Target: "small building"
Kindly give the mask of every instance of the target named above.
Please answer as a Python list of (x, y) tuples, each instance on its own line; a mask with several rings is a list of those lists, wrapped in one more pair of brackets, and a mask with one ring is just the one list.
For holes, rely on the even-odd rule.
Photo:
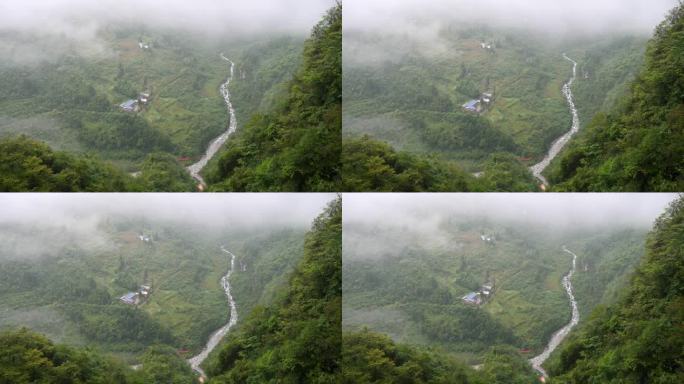
[(496, 239), (492, 236), (489, 236), (482, 234), (480, 237), (482, 241), (489, 244), (494, 245)]
[(480, 100), (484, 103), (486, 104), (490, 104), (493, 98), (493, 95), (490, 93), (483, 93), (481, 96)]
[(137, 305), (140, 301), (139, 294), (136, 292), (129, 292), (121, 297), (120, 299), (124, 304), (133, 305)]
[(462, 297), (462, 300), (467, 304), (476, 305), (480, 305), (481, 303), (481, 298), (479, 293), (477, 292), (472, 292)]
[(150, 94), (149, 92), (144, 92), (139, 94), (138, 99), (139, 103), (143, 104), (144, 105), (148, 103), (151, 95)]
[(475, 100), (475, 99), (469, 101), (462, 106), (465, 111), (476, 113), (480, 112), (481, 108), (480, 100)]
[(481, 287), (481, 292), (484, 296), (488, 297), (491, 295), (493, 287), (491, 284), (486, 284)]
[(138, 109), (138, 100), (131, 99), (131, 100), (126, 101), (118, 106), (125, 112), (136, 112)]

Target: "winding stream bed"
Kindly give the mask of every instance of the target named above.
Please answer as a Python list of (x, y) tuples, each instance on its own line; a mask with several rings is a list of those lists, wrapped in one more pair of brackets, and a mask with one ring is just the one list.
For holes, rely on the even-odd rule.
[(571, 270), (562, 278), (562, 283), (570, 300), (572, 311), (571, 321), (554, 333), (542, 353), (529, 360), (529, 361), (533, 368), (543, 376), (547, 378), (547, 374), (542, 366), (551, 354), (578, 323), (580, 317), (577, 303), (573, 294), (571, 278), (575, 274), (577, 255), (575, 254), (564, 246), (563, 251), (572, 255), (573, 257)]
[(206, 379), (206, 375), (200, 366), (222, 339), (238, 321), (238, 315), (235, 301), (231, 293), (230, 278), (235, 268), (235, 256), (223, 246), (220, 249), (231, 257), (229, 271), (221, 279), (221, 285), (227, 297), (230, 307), (230, 314), (228, 323), (213, 333), (200, 353), (187, 360), (193, 370), (198, 373), (203, 381)]
[(191, 176), (199, 183), (200, 189), (204, 189), (206, 186), (205, 182), (200, 173), (207, 164), (215, 155), (228, 139), (237, 129), (237, 122), (235, 112), (231, 100), (229, 86), (233, 79), (234, 73), (235, 63), (225, 57), (223, 53), (220, 54), (221, 58), (230, 63), (230, 75), (226, 81), (221, 85), (220, 90), (221, 95), (223, 96), (229, 113), (229, 122), (227, 130), (211, 142), (206, 151), (199, 161), (187, 167), (187, 169)]
[(569, 58), (564, 52), (563, 58), (573, 63), (572, 76), (568, 82), (564, 84), (562, 91), (566, 99), (572, 114), (572, 127), (569, 131), (554, 141), (548, 152), (545, 156), (542, 161), (530, 167), (530, 170), (533, 174), (544, 186), (548, 186), (548, 182), (542, 174), (552, 161), (570, 140), (580, 129), (580, 122), (577, 110), (573, 98), (572, 90), (571, 88), (576, 78), (577, 62)]

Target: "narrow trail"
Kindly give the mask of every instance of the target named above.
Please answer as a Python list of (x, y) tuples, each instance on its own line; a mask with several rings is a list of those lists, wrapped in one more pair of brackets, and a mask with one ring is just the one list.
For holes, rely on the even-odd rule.
[(188, 172), (199, 184), (197, 189), (202, 190), (206, 189), (206, 184), (200, 173), (211, 159), (212, 159), (229, 138), (237, 129), (237, 122), (234, 108), (231, 101), (231, 97), (229, 87), (234, 77), (235, 63), (226, 57), (221, 53), (221, 58), (230, 63), (230, 75), (226, 81), (220, 86), (220, 93), (224, 98), (227, 109), (229, 113), (229, 121), (227, 130), (215, 139), (211, 141), (205, 153), (199, 161), (187, 167)]
[(563, 251), (572, 255), (573, 257), (571, 270), (562, 278), (562, 283), (570, 300), (572, 311), (571, 321), (554, 333), (542, 353), (529, 360), (530, 363), (537, 372), (544, 377), (549, 377), (542, 366), (551, 354), (578, 323), (580, 318), (578, 306), (573, 293), (572, 283), (571, 280), (576, 270), (577, 255), (575, 254), (564, 246)]
[(563, 58), (573, 63), (572, 76), (568, 82), (564, 84), (562, 91), (566, 99), (572, 114), (572, 125), (571, 130), (555, 140), (542, 161), (530, 167), (530, 170), (537, 179), (541, 182), (544, 187), (548, 186), (548, 182), (542, 174), (553, 160), (567, 144), (570, 140), (580, 129), (580, 122), (577, 110), (575, 106), (571, 87), (576, 79), (577, 66), (577, 62), (569, 58), (564, 52)]
[(222, 251), (230, 256), (230, 270), (221, 279), (221, 285), (227, 297), (230, 307), (230, 314), (228, 323), (213, 333), (200, 353), (187, 360), (193, 370), (200, 375), (200, 381), (203, 382), (206, 380), (206, 374), (200, 366), (212, 351), (214, 350), (221, 340), (231, 329), (237, 323), (238, 319), (237, 307), (234, 299), (231, 293), (230, 278), (235, 269), (235, 260), (236, 256), (222, 246), (221, 247)]

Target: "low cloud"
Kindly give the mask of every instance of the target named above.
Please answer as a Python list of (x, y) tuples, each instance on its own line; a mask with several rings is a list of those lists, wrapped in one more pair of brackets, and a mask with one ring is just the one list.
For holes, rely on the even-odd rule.
[(172, 223), (193, 230), (215, 232), (225, 230), (253, 230), (291, 227), (306, 228), (334, 196), (333, 194), (262, 194), (10, 194), (0, 195), (0, 239), (5, 257), (22, 258), (57, 254), (65, 247), (76, 245), (83, 249), (96, 249), (113, 246), (108, 235), (102, 231), (100, 224), (107, 219), (143, 219), (150, 222)]
[(650, 229), (654, 221), (677, 196), (672, 194), (498, 194), (348, 194), (344, 195), (343, 243), (346, 257), (378, 258), (405, 253), (407, 249), (427, 247), (434, 250), (452, 251), (460, 247), (456, 235), (446, 223), (489, 222), (513, 227), (518, 226), (538, 229), (540, 235), (552, 235), (580, 231), (593, 231), (623, 229)]

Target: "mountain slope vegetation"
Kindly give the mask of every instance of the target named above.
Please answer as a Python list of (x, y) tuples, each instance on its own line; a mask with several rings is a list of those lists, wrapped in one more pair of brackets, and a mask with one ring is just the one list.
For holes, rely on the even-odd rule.
[(684, 381), (684, 280), (684, 199), (680, 196), (656, 222), (647, 240), (646, 254), (631, 280), (627, 290), (615, 305), (597, 308), (588, 323), (561, 346), (561, 350), (549, 364), (549, 371), (555, 383), (671, 383)]
[(657, 28), (654, 36), (647, 46), (644, 66), (631, 87), (630, 93), (610, 112), (598, 114), (571, 145), (562, 154), (557, 167), (549, 175), (550, 182), (557, 183), (556, 190), (564, 191), (681, 191), (684, 187), (684, 108), (684, 33), (684, 4), (680, 3)]
[(301, 66), (288, 86), (288, 92), (283, 102), (277, 104), (273, 111), (266, 113), (258, 113), (230, 139), (216, 166), (206, 177), (211, 189), (217, 191), (335, 191), (340, 181), (340, 135), (342, 104), (341, 64), (342, 30), (342, 6), (339, 2), (313, 30), (310, 39), (306, 42)]
[(177, 356), (173, 349), (161, 347), (150, 347), (144, 355), (142, 369), (135, 371), (116, 360), (105, 357), (91, 350), (71, 347), (53, 343), (45, 337), (23, 328), (15, 331), (7, 331), (0, 333), (0, 383), (34, 383), (47, 384), (70, 383), (114, 384), (166, 383), (191, 384), (196, 382), (196, 378), (184, 360)]
[(485, 356), (484, 365), (480, 371), (467, 366), (451, 355), (442, 351), (418, 348), (410, 345), (396, 344), (387, 336), (365, 330), (361, 332), (344, 332), (343, 337), (343, 370), (341, 382), (345, 384), (366, 383), (380, 384), (401, 383), (430, 384), (529, 384), (537, 381), (537, 377), (525, 359), (514, 349), (506, 347), (492, 347)]
[[(111, 183), (98, 187), (76, 189), (88, 191), (195, 191), (197, 186), (184, 171), (184, 167), (198, 160), (210, 142), (227, 128), (228, 112), (218, 89), (230, 72), (229, 64), (219, 56), (222, 52), (235, 62), (235, 73), (230, 89), (240, 127), (256, 114), (255, 121), (267, 111), (279, 110), (284, 115), (289, 113), (282, 98), (291, 97), (293, 106), (304, 100), (316, 83), (321, 71), (303, 70), (298, 81), (290, 82), (300, 60), (297, 56), (302, 48), (303, 38), (288, 36), (205, 36), (180, 30), (148, 27), (143, 24), (104, 24), (97, 36), (106, 52), (83, 53), (73, 46), (47, 36), (35, 36), (28, 33), (3, 31), (0, 35), (0, 50), (5, 54), (0, 61), (0, 80), (4, 85), (0, 93), (0, 140), (9, 140), (23, 134), (48, 145), (51, 151), (64, 152), (78, 158), (84, 153), (126, 173), (148, 173), (133, 186)], [(284, 118), (279, 123), (297, 127), (333, 118), (323, 112), (315, 116), (312, 108)], [(335, 65), (325, 45), (310, 45), (308, 68)], [(25, 49), (41, 52), (34, 60), (11, 54)], [(120, 104), (142, 98), (134, 111), (124, 111)], [(22, 182), (1, 190), (25, 190)], [(48, 190), (43, 186), (40, 190), (68, 191), (76, 188), (57, 187)], [(312, 147), (319, 138), (304, 137)], [(22, 165), (8, 165), (9, 174)], [(330, 134), (319, 142), (328, 145)], [(293, 92), (287, 92), (290, 85), (301, 93)], [(12, 177), (30, 177), (15, 173)], [(319, 153), (328, 154), (331, 147)], [(298, 165), (292, 169), (305, 169)]]
[(341, 199), (337, 199), (315, 220), (305, 242), (303, 257), (290, 278), (287, 290), (276, 302), (267, 307), (256, 307), (237, 331), (227, 335), (228, 339), (208, 371), (212, 383), (334, 383), (339, 372), (341, 345), (341, 262), (342, 210)]
[(461, 191), (466, 192), (491, 191), (512, 191), (521, 192), (538, 190), (536, 182), (525, 166), (509, 153), (496, 153), (489, 156), (483, 164), (484, 171), (480, 178), (465, 172), (456, 162), (447, 160), (438, 156), (396, 150), (386, 143), (365, 135), (358, 138), (352, 137), (344, 139), (342, 146), (342, 173), (343, 177), (342, 190), (349, 192), (438, 192)]
[(0, 138), (0, 190), (7, 192), (103, 192), (118, 191), (122, 192), (147, 191), (152, 192), (157, 191), (178, 192), (194, 190), (195, 184), (182, 166), (168, 153), (154, 153), (147, 156), (141, 166), (139, 177), (135, 178), (109, 163), (100, 159), (97, 155), (55, 151), (46, 144), (22, 135), (4, 138)]

